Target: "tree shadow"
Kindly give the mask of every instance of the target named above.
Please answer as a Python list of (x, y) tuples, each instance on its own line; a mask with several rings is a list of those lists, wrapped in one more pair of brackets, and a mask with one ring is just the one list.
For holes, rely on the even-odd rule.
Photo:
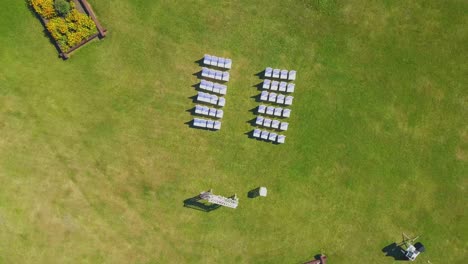
[(384, 256), (393, 257), (394, 259), (395, 260), (401, 261), (405, 261), (409, 260), (405, 257), (404, 253), (404, 249), (401, 246), (394, 242), (395, 243), (393, 243), (382, 248), (382, 252), (387, 254)]
[(199, 202), (203, 199), (198, 195), (191, 198), (186, 199), (183, 203), (184, 205), (182, 206), (189, 208), (206, 212), (209, 212), (217, 209), (221, 207), (221, 205), (215, 204), (207, 204), (203, 202)]

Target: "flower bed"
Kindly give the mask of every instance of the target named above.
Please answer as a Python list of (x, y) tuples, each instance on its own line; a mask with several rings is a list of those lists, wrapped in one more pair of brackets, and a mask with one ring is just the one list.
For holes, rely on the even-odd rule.
[[(43, 21), (47, 30), (55, 41), (64, 58), (68, 58), (68, 53), (71, 52), (99, 35), (103, 37), (105, 32), (95, 18), (95, 16), (91, 9), (85, 0), (76, 1), (72, 0), (29, 0), (30, 5)], [(87, 13), (80, 12), (76, 7), (77, 4), (81, 5), (83, 10)]]

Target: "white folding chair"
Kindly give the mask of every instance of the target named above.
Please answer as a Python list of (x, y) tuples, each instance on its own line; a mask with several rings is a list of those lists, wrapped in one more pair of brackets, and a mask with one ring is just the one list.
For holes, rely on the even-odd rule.
[(253, 137), (258, 138), (260, 137), (261, 132), (262, 131), (258, 129), (254, 129), (253, 133)]
[(269, 115), (273, 115), (274, 113), (274, 107), (272, 106), (268, 106), (266, 110), (266, 114)]
[(210, 69), (209, 69), (205, 67), (203, 67), (202, 70), (202, 76), (205, 77), (209, 77)]
[(283, 144), (284, 142), (285, 144), (285, 140), (286, 136), (282, 135), (278, 135), (277, 138), (277, 143)]
[(293, 93), (295, 89), (295, 84), (293, 83), (289, 83), (287, 86), (287, 92), (289, 93)]
[(218, 57), (214, 56), (212, 56), (211, 61), (211, 65), (213, 66), (217, 66), (218, 62)]
[(215, 78), (216, 71), (211, 69), (209, 69), (208, 72), (208, 77), (212, 79), (216, 79)]
[(204, 62), (203, 60), (204, 65), (211, 65), (211, 55), (205, 54), (204, 57)]
[(210, 108), (209, 111), (209, 116), (215, 117), (216, 115), (217, 110), (214, 108)]
[(277, 134), (275, 133), (270, 133), (269, 136), (268, 140), (271, 141), (275, 142), (274, 141), (276, 140), (277, 136)]
[(262, 131), (261, 134), (261, 138), (264, 139), (268, 139), (269, 132), (267, 131)]
[(214, 127), (214, 121), (210, 120), (207, 120), (207, 128), (213, 129)]
[(271, 127), (271, 128), (278, 129), (279, 127), (280, 121), (276, 120), (272, 120)]
[(209, 115), (209, 110), (210, 108), (206, 106), (202, 106), (202, 114), (205, 115)]
[(220, 93), (220, 94), (225, 95), (227, 94), (227, 86), (225, 85), (219, 85)]
[(195, 108), (195, 113), (198, 114), (202, 114), (203, 113), (202, 106), (200, 105), (196, 105)]
[(256, 121), (255, 120), (256, 125), (262, 126), (264, 121), (264, 118), (260, 116), (257, 116)]
[(294, 70), (290, 70), (289, 73), (288, 79), (291, 80), (295, 80), (296, 78), (296, 71)]
[(262, 88), (268, 90), (270, 88), (271, 80), (267, 79), (265, 79), (263, 83), (263, 84)]
[(263, 124), (264, 127), (271, 127), (272, 120), (268, 118), (265, 118)]
[(278, 90), (278, 86), (279, 82), (277, 81), (272, 81), (271, 84), (270, 90), (272, 91), (276, 91)]
[(223, 110), (219, 109), (218, 108), (216, 115), (217, 118), (223, 118), (224, 113)]
[(272, 92), (271, 92), (268, 97), (268, 101), (271, 102), (276, 102), (276, 100), (277, 94)]
[(282, 92), (286, 92), (287, 83), (282, 81), (281, 81), (279, 85), (279, 91)]
[(206, 90), (207, 88), (207, 84), (206, 86), (207, 81), (203, 79), (202, 79), (199, 85), (200, 89)]
[(285, 98), (286, 97), (282, 94), (279, 94), (277, 97), (276, 103), (280, 104), (284, 104)]
[(207, 102), (207, 99), (205, 93), (202, 92), (198, 92), (197, 95), (197, 101), (202, 102)]
[(259, 105), (257, 111), (257, 112), (261, 114), (265, 114), (266, 108), (266, 106), (264, 105)]
[(218, 106), (222, 106), (221, 107), (225, 106), (225, 104), (226, 102), (224, 97), (219, 97), (218, 100)]
[(283, 109), (280, 107), (278, 107), (274, 109), (274, 114), (272, 115), (277, 116), (281, 116), (282, 114)]
[(262, 91), (261, 95), (260, 96), (260, 100), (263, 101), (268, 101), (268, 97), (269, 93), (265, 91)]
[(221, 71), (217, 71), (216, 69), (215, 74), (215, 79), (218, 80), (222, 80), (223, 74)]
[(288, 76), (288, 71), (286, 70), (281, 70), (281, 72), (280, 79), (287, 80)]
[(270, 78), (272, 77), (272, 73), (273, 69), (271, 67), (267, 67), (265, 71), (265, 77), (269, 77)]
[(291, 113), (291, 110), (289, 109), (283, 109), (282, 116), (285, 117), (289, 118)]
[(281, 122), (281, 124), (279, 128), (280, 130), (284, 131), (288, 130), (288, 125), (290, 125), (286, 122)]
[(226, 72), (223, 72), (222, 76), (222, 80), (227, 82), (228, 81), (229, 81), (230, 76), (229, 72), (225, 71)]
[(214, 95), (209, 95), (211, 96), (210, 103), (214, 105), (216, 105), (218, 102), (218, 96)]
[(221, 127), (221, 122), (219, 121), (215, 121), (214, 123), (214, 127), (212, 127), (216, 130), (219, 130)]
[(293, 98), (295, 97), (291, 96), (287, 96), (285, 99), (285, 105), (292, 105), (293, 101)]
[(228, 58), (227, 59), (226, 57), (225, 62), (224, 68), (229, 69), (231, 69), (232, 65), (232, 60)]
[(225, 64), (225, 58), (221, 58), (221, 56), (218, 60), (217, 66), (221, 68), (224, 68)]
[(272, 77), (278, 79), (280, 76), (280, 70), (278, 69), (274, 69), (273, 72)]

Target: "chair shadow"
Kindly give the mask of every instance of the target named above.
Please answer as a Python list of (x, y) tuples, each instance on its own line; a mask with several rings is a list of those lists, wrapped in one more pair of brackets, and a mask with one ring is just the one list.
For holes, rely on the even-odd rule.
[(199, 195), (189, 198), (183, 201), (183, 206), (189, 208), (201, 211), (208, 212), (215, 210), (221, 207), (221, 205), (213, 204), (206, 204), (202, 202), (200, 202), (201, 198)]
[(198, 103), (197, 99), (198, 95), (194, 95), (187, 98), (189, 99), (193, 102), (191, 103)]
[(265, 70), (263, 70), (253, 75), (259, 77), (260, 79), (264, 79), (265, 77)]
[(263, 91), (263, 82), (261, 82), (255, 85), (252, 86), (255, 87), (256, 87), (258, 91)]
[(382, 247), (382, 252), (387, 254), (384, 256), (392, 257), (395, 259), (393, 260), (402, 261), (408, 261), (403, 252), (404, 251), (402, 247), (396, 243), (391, 243), (393, 244), (388, 245), (383, 248)]
[(199, 66), (202, 67), (206, 66), (204, 64), (204, 59), (202, 58), (193, 62), (195, 63)]
[(250, 139), (254, 139), (259, 140), (259, 139), (253, 136), (254, 130), (250, 130), (252, 131), (245, 132), (244, 135), (245, 135)]
[(200, 72), (193, 73), (192, 75), (197, 77), (198, 79), (202, 79), (202, 71), (198, 71)]
[(254, 96), (249, 97), (255, 100), (255, 102), (259, 103), (263, 102), (259, 99), (261, 98), (261, 94), (258, 94)]
[(246, 122), (247, 123), (254, 127), (258, 126), (257, 125), (256, 122), (256, 118), (253, 119)]
[(187, 112), (194, 116), (197, 115), (199, 115), (195, 113), (195, 107), (188, 109), (185, 111)]

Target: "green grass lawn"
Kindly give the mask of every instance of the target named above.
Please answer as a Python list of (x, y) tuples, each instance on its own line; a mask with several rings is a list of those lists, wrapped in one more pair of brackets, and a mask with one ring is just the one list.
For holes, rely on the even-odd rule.
[[(132, 0), (94, 1), (90, 3), (109, 34), (104, 40), (93, 42), (78, 51), (67, 61), (62, 61), (38, 20), (23, 1), (2, 1), (0, 7), (0, 263), (302, 263), (320, 252), (328, 255), (330, 264), (364, 263), (368, 264), (397, 263), (392, 257), (386, 257), (381, 248), (401, 239), (401, 232), (420, 236), (427, 249), (415, 263), (466, 263), (468, 243), (467, 218), (468, 108), (467, 3), (461, 0), (396, 1), (332, 0), (236, 1), (154, 1)], [(274, 145), (250, 139), (245, 134), (254, 128), (247, 122), (256, 116), (250, 111), (259, 104), (252, 98), (260, 93), (254, 86), (262, 81), (256, 75), (267, 66), (296, 69), (298, 73), (294, 103), (285, 145)], [(196, 62), (206, 53), (233, 58), (222, 130), (213, 132), (189, 128), (185, 123), (193, 118), (187, 110), (192, 109), (199, 66)], [(215, 193), (228, 196), (237, 193), (241, 201), (238, 209), (221, 208), (208, 213), (183, 207), (183, 201), (210, 187)], [(246, 192), (258, 186), (266, 186), (270, 192), (266, 198), (249, 199)]]

